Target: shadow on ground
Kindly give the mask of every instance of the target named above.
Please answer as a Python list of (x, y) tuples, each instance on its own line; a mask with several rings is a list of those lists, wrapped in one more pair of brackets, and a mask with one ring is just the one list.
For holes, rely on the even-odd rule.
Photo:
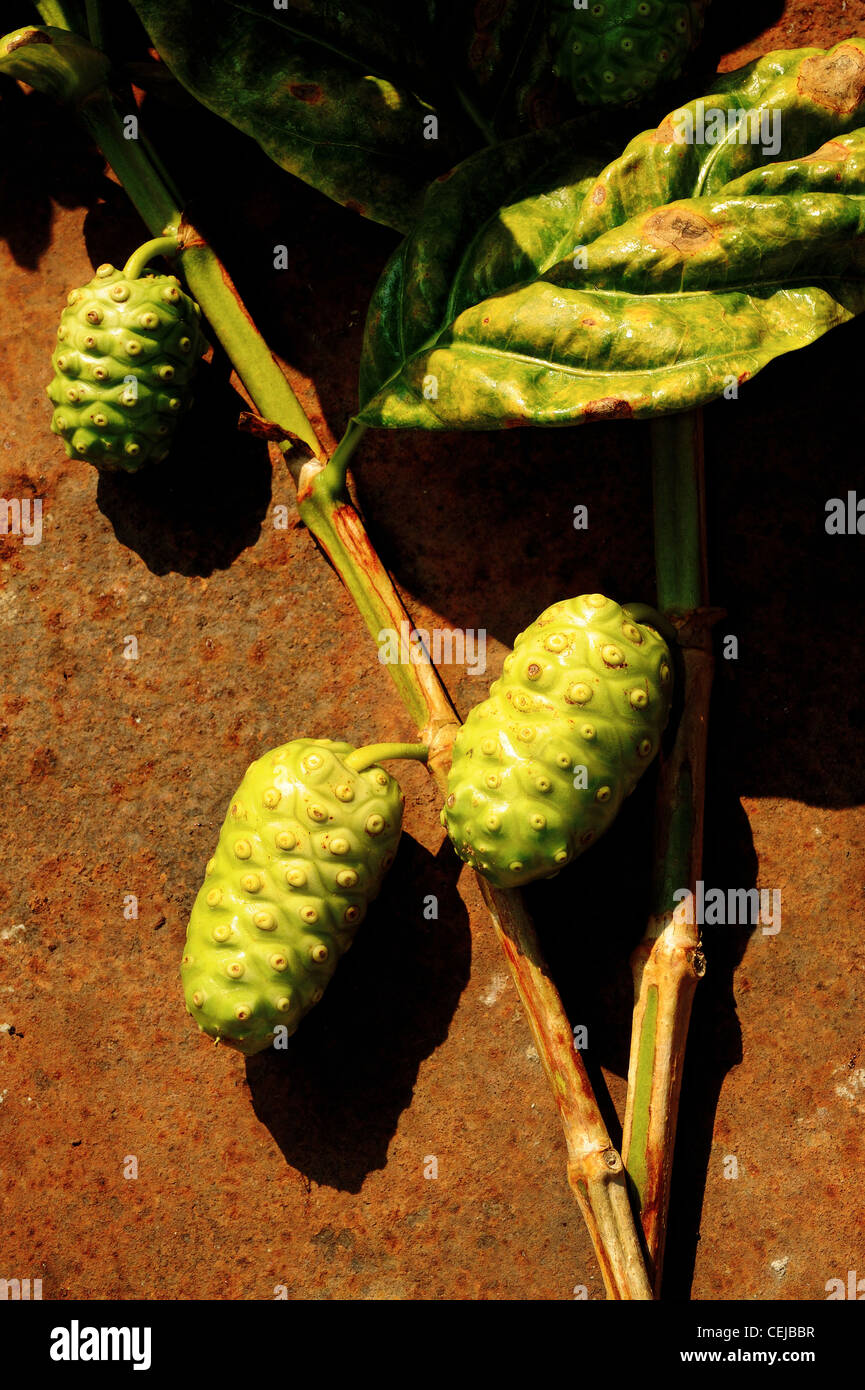
[(114, 187), (104, 173), (104, 161), (77, 121), (64, 114), (59, 116), (57, 104), (35, 92), (27, 94), (15, 83), (4, 78), (0, 103), (0, 148), (4, 149), (0, 174), (0, 238), (6, 240), (16, 264), (34, 271), (51, 245), (55, 203), (64, 208), (93, 207)]
[(228, 362), (218, 352), (211, 363), (201, 362), (195, 378), (193, 407), (179, 424), (169, 457), (160, 465), (133, 473), (100, 473), (96, 497), (98, 507), (111, 523), (119, 542), (138, 553), (151, 571), (159, 575), (175, 572), (189, 576), (207, 576), (217, 569), (227, 569), (242, 551), (256, 543), (271, 500), (272, 471), (266, 443), (237, 431), (238, 415), (249, 407), (231, 385)]
[[(343, 958), (321, 1003), (313, 1009), (284, 1051), (269, 1050), (247, 1061), (247, 1078), (256, 1115), (272, 1134), (289, 1164), (310, 1182), (357, 1194), (368, 1174), (385, 1166), (388, 1148), (402, 1111), (410, 1105), (420, 1065), (444, 1040), (470, 971), (471, 946), (467, 912), (455, 888), (460, 866), (446, 843), (436, 857), (405, 836), (396, 862), (354, 948)], [(418, 907), (417, 883), (438, 899), (438, 920), (425, 920)]]

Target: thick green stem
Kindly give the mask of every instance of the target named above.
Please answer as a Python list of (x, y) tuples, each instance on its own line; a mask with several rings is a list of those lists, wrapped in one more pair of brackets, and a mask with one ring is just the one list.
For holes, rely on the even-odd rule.
[(708, 711), (712, 677), (711, 626), (715, 616), (707, 606), (702, 418), (699, 411), (652, 422), (658, 607), (677, 629), (684, 683), (683, 706), (672, 749), (662, 757), (657, 796), (652, 910), (646, 933), (632, 957), (635, 999), (622, 1153), (639, 1206), (656, 1296), (660, 1288), (681, 1078), (693, 992), (705, 968), (698, 925), (689, 920), (682, 889), (694, 890), (701, 865)]
[(103, 6), (100, 0), (86, 0), (85, 9), (89, 41), (95, 48), (103, 49), (105, 38), (103, 19)]
[(181, 228), (184, 247), (177, 259), (191, 293), (196, 299), (261, 416), (287, 433), (300, 439), (318, 456), (321, 447), (313, 429), (289, 383), (251, 319), (225, 268), (213, 250), (188, 223)]
[(708, 590), (705, 548), (705, 504), (703, 478), (703, 424), (700, 410), (655, 419), (650, 425), (653, 457), (654, 524), (658, 608), (665, 614), (688, 613), (706, 603)]
[(140, 140), (136, 138), (127, 138), (126, 130), (109, 94), (102, 90), (82, 106), (80, 113), (89, 131), (154, 238), (178, 229), (182, 219), (182, 213), (160, 175), (153, 166)]
[(68, 7), (60, 0), (36, 0), (35, 6), (44, 24), (57, 28), (66, 29), (72, 32), (76, 31), (75, 26), (70, 20), (68, 14)]
[[(311, 462), (297, 475), (299, 515), (329, 557), (362, 616), (411, 718), (433, 746), (432, 760), (448, 749), (441, 746), (441, 731), (457, 723), (452, 707), (432, 666), (413, 637), (415, 630), (388, 574), (371, 543), (346, 488), (346, 466), (366, 429), (353, 420), (329, 463)], [(405, 652), (409, 659), (393, 661), (386, 659), (394, 644), (387, 639), (395, 633), (400, 657)]]

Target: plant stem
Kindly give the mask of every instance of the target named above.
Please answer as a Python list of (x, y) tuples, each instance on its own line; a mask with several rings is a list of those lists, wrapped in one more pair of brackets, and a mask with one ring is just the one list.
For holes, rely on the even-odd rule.
[(179, 228), (182, 214), (172, 195), (149, 159), (139, 139), (127, 138), (122, 121), (108, 92), (103, 88), (81, 106), (80, 114), (90, 133), (154, 238)]
[[(627, 1193), (624, 1167), (605, 1126), (563, 1006), (540, 951), (536, 934), (518, 892), (497, 889), (478, 879), (498, 938), (524, 1007), (534, 1040), (557, 1104), (566, 1139), (569, 1183), (582, 1211), (596, 1250), (609, 1299), (650, 1300), (651, 1291)], [(364, 430), (353, 421), (329, 464), (309, 462), (296, 477), (300, 516), (327, 554), (358, 607), (376, 642), (382, 630), (413, 632), (409, 617), (345, 490), (345, 466)], [(388, 665), (402, 700), (430, 750), (427, 766), (445, 797), (452, 744), (460, 723), (434, 666), (425, 660)], [(288, 460), (294, 473), (298, 460)]]
[(557, 1104), (566, 1142), (568, 1158), (567, 1179), (585, 1221), (599, 1261), (608, 1299), (651, 1301), (652, 1293), (628, 1195), (624, 1165), (607, 1131), (559, 995), (540, 952), (536, 934), (519, 892), (497, 889), (479, 876), (478, 880), (499, 941), (524, 1008), (544, 1070)]
[[(386, 633), (395, 633), (407, 652), (421, 653), (413, 637), (415, 630), (387, 572), (368, 537), (363, 523), (345, 490), (345, 467), (348, 457), (363, 433), (363, 427), (352, 424), (332, 459), (325, 467), (319, 460), (309, 462), (295, 479), (298, 489), (298, 507), (302, 520), (321, 545), (352, 597), (379, 649), (380, 659), (387, 655), (381, 644)], [(430, 749), (430, 769), (434, 772), (443, 754), (447, 755), (458, 721), (432, 665), (427, 660), (390, 662), (387, 667), (408, 712)], [(451, 728), (450, 738), (444, 731)]]
[(653, 421), (652, 431), (658, 607), (677, 629), (684, 683), (683, 708), (671, 751), (662, 757), (657, 796), (655, 828), (655, 870), (651, 913), (645, 935), (631, 958), (635, 996), (623, 1144), (624, 1159), (639, 1205), (655, 1295), (660, 1291), (681, 1078), (692, 999), (697, 981), (706, 972), (699, 931), (679, 890), (688, 889), (693, 894), (701, 867), (708, 716), (713, 669), (711, 627), (718, 614), (708, 609), (705, 555), (705, 503), (702, 415), (697, 411)]
[(322, 448), (313, 429), (290, 385), (253, 322), (225, 268), (211, 247), (189, 223), (184, 222), (181, 229), (183, 247), (178, 260), (191, 293), (196, 299), (260, 414), (286, 432), (300, 439), (317, 455)]
[(44, 24), (51, 27), (65, 29), (75, 33), (75, 27), (68, 17), (66, 5), (60, 0), (36, 0), (35, 6)]
[(687, 613), (707, 602), (708, 582), (706, 565), (703, 421), (702, 412), (697, 410), (659, 418), (651, 423), (653, 470), (655, 545), (658, 608), (665, 614)]
[(103, 49), (105, 38), (101, 0), (86, 0), (85, 9), (89, 41), (95, 48)]

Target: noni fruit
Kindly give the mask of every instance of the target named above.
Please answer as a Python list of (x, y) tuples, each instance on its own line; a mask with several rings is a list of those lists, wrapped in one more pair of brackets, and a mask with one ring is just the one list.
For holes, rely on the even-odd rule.
[(629, 103), (648, 95), (662, 82), (678, 78), (686, 59), (701, 37), (708, 0), (589, 0), (577, 9), (572, 0), (553, 0), (553, 41), (556, 54), (556, 71), (570, 83), (577, 100), (590, 105)]
[(424, 757), (427, 749), (384, 744), (357, 750), (351, 744), (323, 739), (298, 738), (266, 753), (250, 766), (233, 799), (191, 913), (181, 971), (188, 1009), (205, 1033), (251, 1055), (270, 1045), (280, 1024), (290, 1036), (309, 1009), (320, 1000), (343, 952), (347, 950), (393, 859), (400, 836), (404, 800), (398, 784), (376, 761), (382, 757)]
[(559, 871), (604, 833), (658, 750), (669, 713), (673, 679), (670, 649), (658, 632), (603, 595), (591, 594), (553, 604), (516, 639), (513, 652), (505, 659), (502, 677), (491, 685), (488, 698), (472, 710), (455, 740), (446, 803), (440, 817), (459, 856), (498, 887), (513, 887)]
[(51, 361), (56, 374), (46, 392), (54, 405), (51, 430), (62, 437), (68, 456), (86, 460), (103, 470), (136, 472), (143, 464), (162, 459), (167, 453), (178, 418), (190, 402), (189, 383), (204, 345), (198, 304), (183, 292), (176, 276), (134, 273), (143, 265), (138, 252), (122, 271), (107, 263), (99, 266), (90, 284), (70, 292), (57, 334), (58, 343)]

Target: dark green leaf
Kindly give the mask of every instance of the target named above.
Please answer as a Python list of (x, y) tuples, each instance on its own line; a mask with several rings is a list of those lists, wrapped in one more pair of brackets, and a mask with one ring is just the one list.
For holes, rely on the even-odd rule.
[(427, 118), (438, 115), (431, 102), (416, 95), (412, 83), (430, 55), (424, 52), (424, 40), (433, 41), (426, 24), (411, 23), (415, 11), (392, 0), (376, 6), (344, 0), (342, 4), (293, 2), (287, 11), (217, 0), (204, 8), (193, 0), (131, 0), (163, 60), (185, 87), (203, 104), (254, 138), (275, 162), (346, 206), (403, 231), (419, 212), (425, 185), (470, 149), (465, 116), (457, 124), (439, 117), (434, 139)]

